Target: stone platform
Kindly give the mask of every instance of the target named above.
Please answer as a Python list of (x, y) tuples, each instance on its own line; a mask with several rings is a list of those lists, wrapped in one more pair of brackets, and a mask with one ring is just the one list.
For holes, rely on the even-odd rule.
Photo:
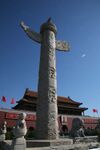
[(66, 146), (61, 146), (51, 147), (47, 147), (33, 148), (28, 148), (25, 150), (100, 150), (100, 148), (99, 148), (96, 146), (92, 145), (92, 148), (91, 145), (88, 144), (84, 145), (86, 144), (78, 145), (80, 144), (76, 145), (74, 144), (72, 145), (68, 146), (70, 145)]
[[(74, 139), (68, 138), (61, 139), (55, 140), (27, 140), (27, 146), (26, 150), (87, 150), (95, 148), (99, 148), (96, 150), (100, 150), (100, 143), (98, 143), (98, 137), (96, 136), (91, 136), (87, 137), (83, 137), (79, 138), (78, 137)], [(3, 141), (5, 142), (1, 144), (4, 145), (5, 145), (6, 149), (2, 149), (5, 150), (9, 150), (8, 147), (8, 145), (11, 145), (11, 141)]]
[(78, 137), (74, 139), (68, 138), (56, 140), (27, 140), (27, 150), (87, 150), (95, 148), (100, 148), (100, 144), (98, 142), (98, 137), (96, 136), (91, 136), (87, 137), (83, 137), (79, 138)]
[(46, 147), (55, 146), (59, 146), (64, 145), (62, 146), (66, 145), (64, 146), (68, 145), (66, 146), (74, 144), (79, 144), (94, 143), (98, 143), (98, 137), (96, 136), (88, 136), (84, 137), (77, 137), (73, 139), (71, 138), (61, 138), (57, 140), (27, 140), (27, 146), (28, 148), (33, 147)]
[(71, 139), (60, 139), (56, 140), (27, 140), (27, 145), (28, 149), (30, 147), (49, 147), (54, 146), (65, 145), (69, 145), (73, 144), (73, 140)]
[[(73, 145), (68, 145), (68, 146), (66, 145), (66, 146), (55, 146), (55, 147), (40, 147), (39, 149), (37, 146), (36, 148), (28, 148), (26, 150), (100, 150), (100, 148), (95, 147), (96, 145), (90, 145), (90, 144), (73, 144)], [(91, 148), (91, 146), (93, 147)], [(98, 146), (98, 145), (97, 145)]]

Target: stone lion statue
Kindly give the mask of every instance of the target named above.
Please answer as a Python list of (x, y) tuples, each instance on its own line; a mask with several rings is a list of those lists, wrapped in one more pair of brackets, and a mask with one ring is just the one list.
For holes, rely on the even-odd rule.
[(3, 123), (1, 128), (0, 129), (0, 141), (4, 141), (5, 139), (5, 135), (7, 131), (6, 127), (7, 123), (5, 120), (4, 123)]
[(71, 137), (84, 137), (85, 136), (84, 131), (84, 121), (82, 119), (78, 118), (74, 118), (72, 122), (72, 126), (71, 131), (70, 133)]
[(13, 134), (15, 138), (21, 137), (26, 135), (27, 131), (26, 122), (25, 123), (26, 113), (22, 113), (18, 115), (20, 116), (19, 117), (16, 123), (16, 125), (13, 129)]

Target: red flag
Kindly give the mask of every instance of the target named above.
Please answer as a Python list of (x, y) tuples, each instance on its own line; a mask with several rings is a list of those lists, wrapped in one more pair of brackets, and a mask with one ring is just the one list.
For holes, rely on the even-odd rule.
[(11, 103), (12, 104), (16, 103), (15, 102), (14, 98), (12, 98)]
[(6, 97), (4, 96), (2, 96), (2, 102), (6, 102)]
[(98, 110), (97, 109), (93, 109), (94, 114), (95, 112), (98, 113)]

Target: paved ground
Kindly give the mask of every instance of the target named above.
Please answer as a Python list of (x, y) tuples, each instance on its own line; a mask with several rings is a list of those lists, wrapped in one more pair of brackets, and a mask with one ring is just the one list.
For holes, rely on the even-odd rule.
[(28, 148), (25, 150), (100, 150), (100, 148), (96, 148), (94, 147), (98, 147), (98, 143), (92, 143), (88, 144), (75, 144), (63, 146), (64, 145), (60, 146), (54, 146), (50, 148), (51, 147), (47, 147), (33, 148)]

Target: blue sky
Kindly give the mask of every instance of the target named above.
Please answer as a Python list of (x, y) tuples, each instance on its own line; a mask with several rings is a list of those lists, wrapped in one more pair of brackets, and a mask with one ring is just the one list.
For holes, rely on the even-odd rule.
[(7, 104), (0, 103), (1, 107), (5, 107), (10, 108), (11, 106), (10, 101), (13, 96), (17, 100), (23, 97), (24, 92), (26, 88), (37, 91), (38, 75), (39, 68), (40, 48), (39, 44), (30, 40), (25, 34), (19, 25), (22, 20), (33, 29), (37, 32), (41, 31), (40, 30), (40, 25), (44, 22), (51, 16), (53, 21), (56, 25), (58, 30), (57, 35), (57, 40), (64, 40), (70, 42), (71, 48), (71, 52), (64, 52), (56, 51), (57, 61), (57, 83), (58, 89), (57, 94), (64, 97), (70, 96), (72, 99), (83, 103), (83, 107), (89, 107), (85, 114), (89, 115), (93, 115), (92, 109), (95, 108), (99, 111), (100, 105), (100, 0), (37, 0), (0, 0), (0, 19), (1, 17), (0, 26), (0, 98), (4, 95), (7, 99)]

